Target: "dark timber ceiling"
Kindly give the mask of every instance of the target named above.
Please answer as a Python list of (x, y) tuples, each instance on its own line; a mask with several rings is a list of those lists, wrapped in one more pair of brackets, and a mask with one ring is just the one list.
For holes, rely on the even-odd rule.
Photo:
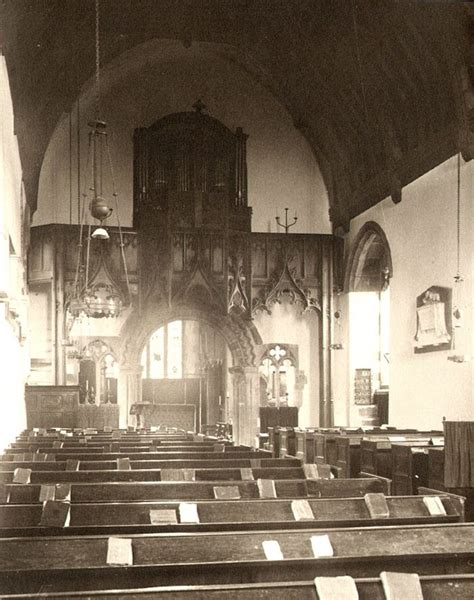
[[(333, 226), (346, 228), (350, 219), (389, 195), (397, 202), (403, 195), (402, 187), (464, 147), (464, 155), (469, 155), (469, 112), (471, 87), (470, 50), (472, 8), (466, 3), (445, 1), (349, 0), (100, 0), (102, 63), (107, 63), (121, 53), (153, 38), (182, 40), (185, 45), (195, 41), (229, 45), (287, 108), (295, 123), (311, 144), (328, 188)], [(39, 173), (44, 153), (58, 119), (71, 105), (83, 83), (94, 74), (94, 0), (3, 0), (1, 42), (8, 67), (27, 196), (31, 206), (35, 207)]]

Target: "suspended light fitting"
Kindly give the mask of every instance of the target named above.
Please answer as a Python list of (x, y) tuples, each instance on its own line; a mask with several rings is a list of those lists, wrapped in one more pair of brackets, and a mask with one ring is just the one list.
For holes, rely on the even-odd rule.
[[(118, 317), (126, 304), (131, 302), (131, 294), (124, 249), (123, 235), (120, 223), (118, 207), (118, 195), (116, 190), (105, 121), (100, 117), (100, 69), (99, 0), (95, 1), (96, 83), (96, 118), (90, 122), (88, 157), (87, 164), (91, 166), (91, 182), (87, 188), (92, 195), (90, 201), (88, 191), (83, 192), (82, 210), (75, 278), (72, 292), (67, 311), (75, 318), (82, 317), (102, 318), (107, 317)], [(113, 282), (103, 259), (103, 246), (99, 250), (99, 262), (95, 264), (95, 272), (91, 277), (91, 240), (97, 241), (100, 245), (111, 238), (104, 223), (111, 215), (114, 209), (117, 220), (121, 258), (124, 270), (128, 297), (127, 299)], [(112, 190), (112, 203), (105, 198), (103, 187), (104, 164), (109, 166), (109, 174)], [(93, 229), (90, 217), (99, 221), (99, 226)], [(84, 232), (87, 228), (87, 236), (84, 244)]]

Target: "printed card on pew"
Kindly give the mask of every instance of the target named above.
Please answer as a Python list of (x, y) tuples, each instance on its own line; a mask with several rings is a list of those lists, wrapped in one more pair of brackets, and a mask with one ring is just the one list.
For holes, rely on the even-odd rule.
[(45, 527), (65, 527), (69, 526), (70, 520), (70, 502), (65, 502), (53, 500), (47, 500), (43, 505), (43, 509), (41, 517), (40, 526)]
[(55, 498), (56, 488), (54, 484), (43, 484), (40, 488), (39, 501), (41, 502), (45, 502), (51, 500), (55, 500)]
[(250, 481), (254, 480), (253, 473), (251, 468), (242, 468), (240, 469), (241, 475), (241, 480), (244, 481)]
[(110, 537), (112, 538), (108, 538), (107, 555), (106, 561), (108, 565), (117, 566), (129, 566), (133, 565), (133, 558), (132, 539), (126, 538)]
[(250, 459), (250, 465), (252, 469), (256, 469), (261, 468), (261, 459)]
[(423, 501), (431, 516), (446, 516), (446, 511), (441, 499), (439, 496), (424, 496)]
[(225, 452), (225, 446), (224, 444), (216, 443), (214, 444), (213, 445), (213, 451), (216, 452)]
[(311, 543), (313, 554), (315, 558), (331, 557), (334, 556), (334, 551), (328, 535), (319, 535), (311, 537)]
[(31, 452), (27, 452), (23, 454), (23, 461), (33, 461), (34, 454)]
[(238, 486), (214, 486), (213, 489), (215, 499), (220, 500), (236, 500), (241, 498)]
[(380, 576), (386, 600), (423, 600), (423, 595), (418, 573), (416, 573), (381, 572)]
[(57, 501), (70, 502), (71, 498), (71, 483), (59, 483), (54, 487), (56, 487), (55, 494), (55, 498)]
[(179, 503), (179, 511), (180, 523), (194, 523), (199, 524), (200, 522), (197, 508), (197, 504), (193, 503)]
[(304, 472), (306, 480), (307, 479), (318, 479), (320, 478), (318, 470), (316, 464), (304, 464), (303, 467)]
[(38, 452), (33, 455), (33, 462), (44, 462), (46, 459), (46, 454), (44, 453)]
[(314, 515), (310, 505), (308, 501), (304, 499), (300, 499), (291, 501), (291, 507), (295, 521), (310, 520), (314, 520)]
[(78, 471), (79, 469), (80, 461), (78, 460), (72, 459), (68, 459), (66, 462), (66, 471)]
[(131, 470), (130, 459), (129, 457), (124, 457), (122, 458), (118, 458), (117, 461), (117, 470), (123, 471), (127, 470)]
[(175, 509), (150, 509), (150, 523), (153, 525), (161, 525), (176, 524), (178, 523), (176, 511)]
[(55, 454), (47, 453), (45, 456), (45, 461), (48, 462), (55, 462), (56, 458), (56, 456)]
[(278, 541), (274, 540), (267, 540), (262, 542), (262, 547), (264, 551), (266, 559), (274, 561), (283, 560), (284, 558)]
[(364, 499), (366, 506), (372, 519), (388, 518), (390, 514), (386, 499), (383, 493), (369, 493), (364, 495)]
[(274, 480), (264, 479), (258, 479), (257, 484), (260, 498), (277, 498)]
[(18, 484), (26, 484), (30, 483), (32, 469), (18, 468), (14, 469), (13, 479), (13, 483)]
[(112, 427), (110, 426), (104, 426), (103, 430), (105, 434), (106, 433), (111, 433), (112, 431)]
[(53, 444), (53, 449), (59, 449), (63, 448), (63, 442), (59, 441), (54, 441)]
[(390, 442), (402, 442), (406, 441), (406, 437), (404, 436), (394, 436), (390, 435), (389, 438)]
[[(358, 600), (359, 596), (355, 582), (353, 578), (349, 576), (337, 576), (335, 577), (316, 577), (314, 581), (319, 600)], [(409, 600), (406, 597), (405, 600)]]

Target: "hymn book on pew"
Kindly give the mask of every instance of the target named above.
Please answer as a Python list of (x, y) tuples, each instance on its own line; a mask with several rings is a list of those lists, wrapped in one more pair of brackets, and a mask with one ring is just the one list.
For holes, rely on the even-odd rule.
[(311, 507), (308, 501), (304, 499), (299, 499), (291, 501), (291, 507), (294, 518), (296, 521), (307, 520), (314, 520), (314, 515)]
[(380, 576), (386, 600), (423, 600), (423, 595), (421, 585), (418, 574), (414, 573), (381, 572)]
[(65, 527), (69, 526), (70, 520), (70, 503), (61, 501), (52, 500), (48, 500), (43, 504), (43, 508), (41, 517), (40, 526), (45, 527)]
[(423, 496), (423, 502), (428, 510), (431, 516), (444, 516), (447, 514), (444, 506), (440, 497), (438, 496)]
[(311, 536), (311, 543), (313, 554), (315, 558), (330, 557), (334, 556), (334, 552), (329, 536), (327, 534), (323, 535)]
[(108, 538), (107, 553), (106, 561), (108, 565), (115, 566), (129, 566), (133, 565), (133, 558), (132, 539), (126, 538), (110, 537), (112, 538)]
[(180, 523), (198, 524), (200, 523), (198, 511), (197, 504), (193, 503), (180, 503), (179, 506)]
[(252, 481), (254, 480), (253, 473), (251, 468), (241, 468), (240, 470), (241, 476), (241, 480), (244, 481)]
[(275, 540), (267, 540), (262, 542), (262, 546), (266, 559), (275, 561), (284, 559), (279, 543)]
[(241, 498), (238, 486), (232, 486), (214, 486), (213, 488), (214, 496), (216, 500), (236, 500)]
[(153, 525), (161, 525), (176, 524), (178, 523), (176, 511), (175, 509), (150, 509), (150, 523)]
[[(359, 600), (359, 596), (355, 582), (353, 578), (349, 576), (337, 576), (335, 577), (316, 577), (314, 581), (319, 600)], [(409, 600), (407, 597), (405, 600)]]
[(30, 483), (31, 475), (31, 469), (20, 468), (16, 468), (14, 471), (13, 478), (13, 483), (18, 484), (26, 484)]
[(257, 484), (260, 498), (277, 498), (274, 480), (264, 479), (258, 479)]

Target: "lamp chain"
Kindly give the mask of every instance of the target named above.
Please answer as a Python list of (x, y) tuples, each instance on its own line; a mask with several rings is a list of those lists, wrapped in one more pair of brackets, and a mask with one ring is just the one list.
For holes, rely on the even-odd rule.
[(460, 169), (461, 165), (460, 160), (460, 154), (458, 151), (457, 160), (457, 273), (456, 277), (459, 279), (461, 277), (460, 272), (460, 248), (461, 226), (461, 182)]
[(100, 19), (99, 0), (95, 0), (95, 44), (96, 60), (95, 64), (96, 68), (96, 109), (97, 117), (99, 120), (100, 114), (100, 34)]

